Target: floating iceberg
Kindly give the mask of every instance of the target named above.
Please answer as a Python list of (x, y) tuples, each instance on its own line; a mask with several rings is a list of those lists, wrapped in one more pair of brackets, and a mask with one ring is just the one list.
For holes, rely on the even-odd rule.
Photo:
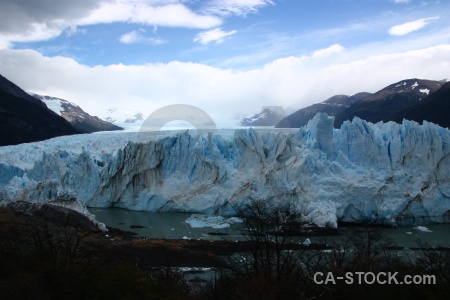
[(414, 229), (424, 232), (432, 232), (431, 230), (424, 226), (418, 226), (414, 228)]
[(0, 148), (0, 203), (6, 204), (18, 200), (41, 202), (56, 200), (62, 197), (73, 196), (84, 205), (92, 207), (118, 207), (133, 210), (162, 211), (178, 211), (233, 216), (237, 206), (255, 199), (263, 199), (273, 204), (291, 201), (305, 220), (319, 225), (336, 227), (338, 221), (395, 224), (417, 224), (450, 221), (450, 131), (428, 122), (422, 125), (408, 121), (398, 124), (392, 122), (372, 124), (356, 118), (351, 122), (344, 122), (340, 129), (333, 129), (334, 118), (324, 114), (317, 114), (306, 126), (296, 130), (257, 130), (253, 129), (223, 130), (213, 134), (195, 134), (189, 131), (156, 133), (146, 141), (129, 132), (111, 132), (55, 138), (47, 141)]

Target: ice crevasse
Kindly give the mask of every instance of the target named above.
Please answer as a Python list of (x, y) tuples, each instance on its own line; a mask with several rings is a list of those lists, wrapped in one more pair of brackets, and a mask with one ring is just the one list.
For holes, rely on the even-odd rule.
[(333, 129), (334, 117), (318, 113), (306, 126), (295, 130), (261, 130), (251, 129), (221, 130), (217, 133), (197, 134), (191, 131), (149, 134), (149, 139), (142, 139), (143, 133), (111, 132), (55, 138), (47, 141), (0, 148), (0, 203), (5, 204), (19, 200), (42, 202), (74, 197), (84, 205), (92, 207), (118, 207), (132, 210), (155, 211), (178, 211), (234, 215), (236, 206), (254, 199), (267, 201), (272, 204), (291, 201), (306, 220), (321, 226), (337, 226), (338, 221), (390, 224), (413, 224), (450, 221), (450, 130), (424, 121), (423, 125), (410, 121), (371, 124), (358, 118), (346, 122), (338, 129)]

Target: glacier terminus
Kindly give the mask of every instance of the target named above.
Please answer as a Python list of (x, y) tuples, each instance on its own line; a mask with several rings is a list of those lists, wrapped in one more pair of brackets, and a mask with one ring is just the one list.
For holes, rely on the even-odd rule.
[(88, 207), (117, 207), (131, 210), (154, 211), (176, 211), (233, 216), (235, 206), (253, 200), (264, 200), (274, 204), (290, 201), (306, 220), (321, 226), (337, 227), (339, 221), (399, 225), (450, 221), (450, 131), (426, 121), (422, 125), (406, 120), (401, 124), (390, 122), (373, 124), (357, 118), (346, 122), (338, 129), (333, 128), (334, 117), (319, 113), (305, 126), (298, 129), (238, 129), (220, 130), (216, 133), (200, 134), (190, 131), (148, 133), (148, 140), (142, 139), (143, 133), (123, 132), (108, 132), (60, 137), (45, 141), (13, 146), (0, 147), (0, 203), (4, 205), (14, 201), (45, 202), (71, 198)]

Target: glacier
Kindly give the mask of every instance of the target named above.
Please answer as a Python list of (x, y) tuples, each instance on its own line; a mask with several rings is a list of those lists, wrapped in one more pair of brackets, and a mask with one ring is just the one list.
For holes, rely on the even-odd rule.
[(220, 130), (216, 133), (199, 134), (193, 131), (158, 132), (154, 133), (108, 132), (62, 137), (40, 142), (12, 146), (0, 147), (0, 205), (20, 200), (40, 203), (76, 197), (78, 202), (87, 207), (113, 207), (145, 211), (175, 211), (233, 216), (237, 205), (256, 199), (275, 204), (289, 201), (293, 203), (304, 219), (320, 226), (337, 227), (338, 222), (363, 222), (392, 225), (419, 224), (450, 221), (450, 130), (425, 121), (421, 124), (404, 120), (402, 124), (390, 122), (373, 124), (357, 118), (346, 122), (338, 129), (333, 128), (334, 117), (319, 113), (305, 126), (299, 129), (250, 129)]

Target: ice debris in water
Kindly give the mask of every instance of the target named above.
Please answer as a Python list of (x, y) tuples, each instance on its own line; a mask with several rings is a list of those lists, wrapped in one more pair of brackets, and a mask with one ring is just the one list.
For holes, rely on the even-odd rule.
[(414, 229), (424, 232), (432, 232), (431, 230), (424, 226), (418, 226), (414, 228)]
[(185, 221), (187, 223), (193, 228), (197, 228), (210, 227), (216, 229), (226, 228), (230, 227), (231, 224), (240, 223), (242, 222), (242, 219), (235, 217), (229, 218), (227, 219), (221, 216), (195, 214), (194, 214)]

